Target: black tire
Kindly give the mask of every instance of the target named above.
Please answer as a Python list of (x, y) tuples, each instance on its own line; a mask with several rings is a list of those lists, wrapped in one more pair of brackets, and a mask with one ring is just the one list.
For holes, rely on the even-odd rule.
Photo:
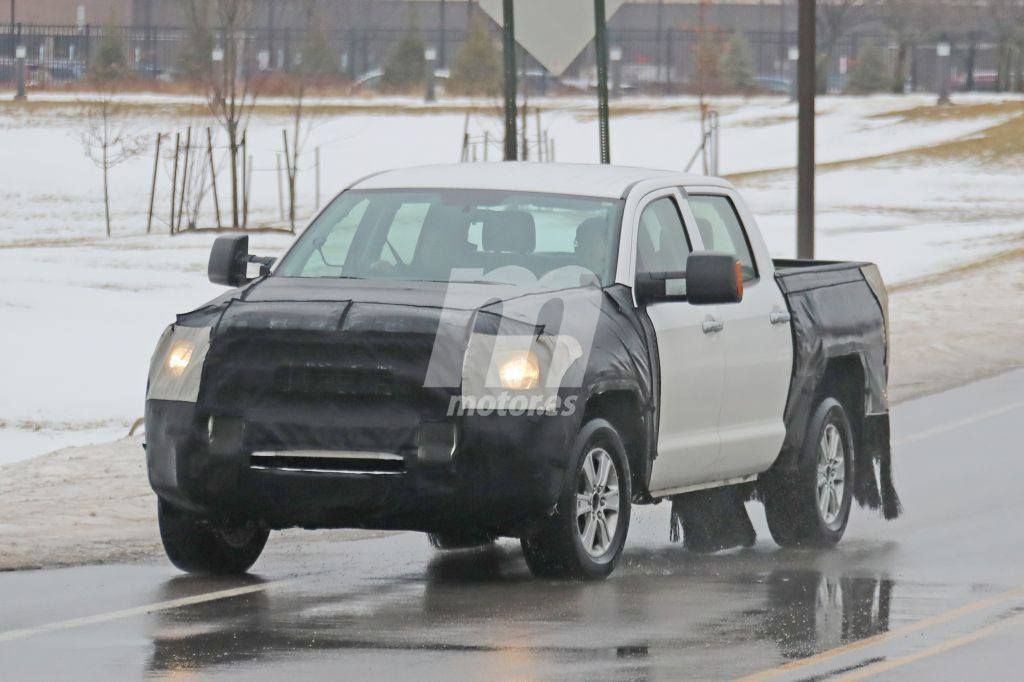
[[(854, 483), (854, 443), (848, 418), (842, 405), (833, 398), (826, 398), (818, 406), (809, 422), (807, 431), (798, 456), (796, 474), (789, 477), (775, 476), (766, 487), (764, 503), (769, 530), (776, 543), (784, 547), (829, 547), (838, 543), (845, 532), (851, 508)], [(818, 490), (829, 491), (829, 486), (820, 489), (818, 475), (820, 451), (827, 429), (837, 436), (842, 458), (842, 493), (830, 496), (824, 511), (818, 502), (827, 496)], [(826, 481), (831, 475), (839, 476), (839, 466), (828, 465), (825, 469)]]
[[(587, 580), (603, 579), (612, 572), (624, 546), (630, 520), (631, 504), (631, 482), (629, 464), (621, 438), (611, 423), (602, 419), (593, 419), (583, 426), (574, 441), (555, 513), (541, 521), (539, 525), (520, 539), (528, 567), (535, 576)], [(583, 467), (605, 459), (600, 453), (606, 454), (614, 471), (618, 494), (617, 514), (610, 515), (612, 485), (595, 485), (593, 494), (583, 491), (588, 485)], [(577, 515), (578, 495), (590, 495), (594, 507)], [(591, 539), (591, 550), (585, 549), (583, 532), (591, 528), (590, 523), (594, 524)], [(606, 481), (613, 480), (609, 472)]]
[(158, 516), (160, 535), (167, 556), (173, 565), (185, 572), (229, 575), (245, 573), (258, 559), (268, 539), (269, 530), (252, 523), (234, 526), (219, 525), (190, 513), (176, 508), (162, 500), (158, 501)]
[(428, 539), (431, 546), (439, 550), (452, 550), (474, 548), (493, 544), (495, 538), (489, 534), (469, 532), (467, 533), (427, 533)]

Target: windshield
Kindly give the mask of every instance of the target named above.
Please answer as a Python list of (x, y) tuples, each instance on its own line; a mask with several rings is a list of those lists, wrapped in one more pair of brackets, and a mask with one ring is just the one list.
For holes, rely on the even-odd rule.
[(568, 273), (577, 285), (583, 272), (594, 274), (603, 286), (612, 282), (618, 244), (621, 201), (596, 198), (485, 190), (395, 190), (350, 190), (337, 197), (312, 224), (283, 259), (275, 274), (288, 277), (360, 278), (451, 282), (479, 281), (523, 285), (560, 279), (557, 275)]

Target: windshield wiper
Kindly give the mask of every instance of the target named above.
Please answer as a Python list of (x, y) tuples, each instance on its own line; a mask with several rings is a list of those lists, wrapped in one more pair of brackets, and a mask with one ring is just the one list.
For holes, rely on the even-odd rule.
[(398, 252), (395, 248), (391, 243), (389, 239), (385, 238), (385, 243), (391, 252), (393, 256), (396, 260), (398, 265), (405, 266), (407, 265), (401, 257)]

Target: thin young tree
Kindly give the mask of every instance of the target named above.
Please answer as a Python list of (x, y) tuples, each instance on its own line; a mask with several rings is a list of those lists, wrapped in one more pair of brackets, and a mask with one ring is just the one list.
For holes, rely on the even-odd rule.
[(310, 132), (305, 109), (305, 99), (311, 89), (320, 85), (324, 80), (337, 73), (336, 56), (331, 49), (322, 26), (318, 0), (304, 0), (303, 9), (306, 26), (306, 36), (299, 55), (299, 62), (289, 76), (292, 98), (292, 129), (290, 139), (286, 132), (284, 136), (284, 152), (288, 189), (288, 216), (290, 228), (294, 233), (296, 226), (297, 182), (301, 157)]
[(205, 89), (207, 103), (214, 118), (225, 131), (228, 146), (230, 173), (231, 219), (232, 228), (242, 228), (242, 200), (240, 192), (244, 173), (242, 147), (246, 129), (256, 102), (260, 80), (258, 71), (254, 68), (248, 31), (254, 14), (255, 0), (187, 0), (187, 14), (193, 34), (197, 35), (207, 26), (213, 25), (214, 35), (212, 56), (200, 81)]
[(104, 29), (97, 51), (97, 56), (87, 75), (87, 80), (91, 91), (90, 95), (80, 101), (83, 111), (83, 126), (80, 132), (80, 138), (87, 156), (102, 172), (104, 209), (106, 234), (109, 238), (112, 233), (110, 209), (110, 169), (141, 153), (146, 145), (144, 138), (133, 131), (132, 122), (118, 96), (121, 84), (128, 71), (120, 35), (112, 25)]

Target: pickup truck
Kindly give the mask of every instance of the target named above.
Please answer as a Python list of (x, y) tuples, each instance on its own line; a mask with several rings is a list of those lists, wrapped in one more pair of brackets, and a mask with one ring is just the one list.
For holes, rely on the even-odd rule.
[(148, 478), (158, 497), (159, 527), (168, 558), (185, 572), (240, 573), (257, 561), (271, 530), (290, 527), (403, 529), (426, 532), (441, 550), (518, 537), (528, 566), (535, 575), (595, 580), (611, 573), (625, 543), (632, 505), (672, 501), (672, 532), (694, 549), (714, 550), (755, 540), (743, 503), (762, 500), (772, 537), (781, 546), (829, 546), (841, 540), (854, 501), (895, 518), (901, 510), (893, 485), (887, 394), (887, 293), (875, 265), (864, 263), (772, 260), (752, 215), (728, 181), (667, 171), (594, 165), (494, 163), (424, 167), (379, 173), (354, 183), (327, 205), (279, 261), (249, 255), (247, 235), (218, 237), (209, 261), (210, 280), (233, 288), (206, 305), (179, 316), (163, 333), (151, 362), (145, 411)]

